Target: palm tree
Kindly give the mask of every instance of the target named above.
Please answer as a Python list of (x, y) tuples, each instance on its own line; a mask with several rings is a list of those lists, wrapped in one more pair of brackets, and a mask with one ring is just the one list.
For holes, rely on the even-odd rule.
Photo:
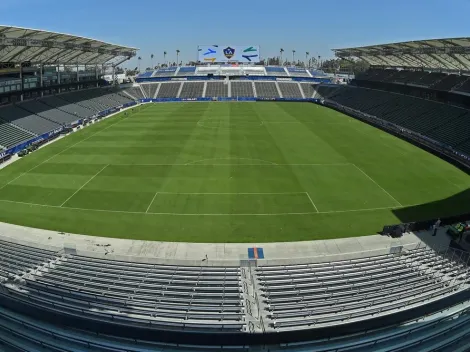
[(177, 60), (176, 59), (177, 66), (179, 62), (179, 58), (180, 50), (179, 49), (176, 50)]
[(154, 67), (153, 62), (154, 54), (151, 54), (150, 59), (151, 57), (151, 67), (153, 68)]
[(306, 52), (306, 68), (309, 64), (309, 57), (310, 53), (308, 52)]
[(168, 52), (164, 51), (164, 63), (166, 63), (166, 57), (167, 53)]
[(141, 61), (142, 59), (139, 55), (138, 59), (139, 67), (139, 73), (141, 70)]
[(293, 61), (292, 59), (292, 64), (295, 65), (295, 56), (296, 50), (294, 50), (296, 49), (292, 50), (292, 55)]
[(283, 54), (284, 50), (282, 47), (280, 50), (280, 63), (278, 64), (283, 65), (283, 62), (282, 64), (283, 60)]

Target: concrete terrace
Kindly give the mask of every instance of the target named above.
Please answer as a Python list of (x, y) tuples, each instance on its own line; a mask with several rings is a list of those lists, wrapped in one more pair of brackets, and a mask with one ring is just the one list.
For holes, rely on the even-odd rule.
[(406, 233), (403, 237), (396, 239), (385, 236), (377, 235), (350, 238), (310, 241), (271, 243), (199, 243), (150, 241), (119, 239), (81, 235), (24, 227), (0, 222), (0, 240), (4, 240), (45, 249), (75, 253), (79, 255), (117, 260), (161, 264), (204, 266), (240, 266), (240, 261), (248, 260), (248, 248), (263, 248), (264, 254), (264, 259), (258, 259), (258, 265), (275, 265), (323, 262), (372, 256), (385, 254), (390, 252), (392, 247), (402, 246), (407, 249), (415, 248), (420, 242), (434, 248), (443, 248), (449, 245), (450, 240), (445, 233), (446, 229), (442, 227), (435, 238), (427, 231), (412, 233)]

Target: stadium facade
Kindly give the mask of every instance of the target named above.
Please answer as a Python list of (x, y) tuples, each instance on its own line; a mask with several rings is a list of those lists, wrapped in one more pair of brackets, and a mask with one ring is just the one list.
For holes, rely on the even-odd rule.
[[(238, 265), (201, 265), (130, 262), (97, 256), (89, 257), (80, 255), (70, 247), (59, 249), (18, 241), (0, 241), (0, 342), (4, 351), (50, 350), (55, 351), (216, 351), (268, 350), (273, 351), (467, 351), (470, 333), (469, 253), (461, 248), (436, 249), (424, 244), (390, 248), (382, 253), (328, 261), (287, 265), (273, 262), (266, 266), (262, 260), (243, 258)], [(467, 39), (414, 42), (335, 51), (339, 57), (362, 57), (375, 67), (357, 76), (352, 85), (337, 85), (321, 71), (300, 68), (218, 65), (191, 67), (169, 67), (143, 73), (130, 84), (110, 87), (102, 79), (102, 65), (114, 67), (135, 55), (137, 50), (70, 35), (0, 26), (1, 61), (0, 96), (5, 105), (0, 108), (0, 143), (3, 162), (30, 146), (52, 141), (58, 135), (138, 104), (171, 101), (301, 101), (324, 104), (413, 142), (465, 168), (469, 167), (470, 143), (470, 83)], [(412, 226), (427, 227), (429, 222)]]

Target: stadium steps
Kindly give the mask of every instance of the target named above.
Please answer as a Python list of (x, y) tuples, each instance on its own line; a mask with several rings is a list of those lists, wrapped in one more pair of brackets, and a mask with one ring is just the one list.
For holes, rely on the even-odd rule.
[(256, 87), (254, 80), (253, 82), (251, 82), (253, 91), (253, 95), (255, 99), (256, 97), (257, 99), (258, 95)]
[(183, 89), (183, 87), (185, 83), (184, 81), (183, 83), (181, 83), (177, 93), (176, 98), (179, 98)]
[(279, 84), (276, 80), (275, 83), (275, 84), (279, 98), (283, 98), (282, 92), (279, 86)]

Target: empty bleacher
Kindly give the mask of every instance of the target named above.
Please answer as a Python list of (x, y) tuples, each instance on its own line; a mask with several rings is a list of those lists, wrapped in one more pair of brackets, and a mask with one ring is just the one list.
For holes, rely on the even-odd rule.
[(466, 109), (418, 98), (376, 90), (344, 86), (336, 86), (320, 85), (317, 90), (320, 95), (339, 104), (368, 114), (416, 132), (457, 149), (460, 145), (465, 146), (468, 135), (462, 132), (470, 129), (470, 112)]
[(408, 309), (425, 304), (433, 300), (451, 295), (461, 289), (461, 284), (468, 282), (467, 267), (462, 265), (447, 265), (451, 262), (448, 257), (438, 254), (429, 248), (419, 248), (400, 255), (389, 254), (375, 257), (327, 263), (296, 265), (258, 267), (256, 270), (263, 299), (268, 310), (267, 316), (273, 329), (279, 331), (318, 328), (355, 322)]
[(269, 98), (276, 98), (280, 97), (276, 86), (276, 82), (255, 82), (255, 86), (257, 94), (258, 97)]
[[(0, 108), (0, 118), (5, 121), (17, 126), (34, 134), (39, 135), (48, 132), (61, 127), (59, 124), (46, 119), (34, 114), (15, 105), (8, 105)], [(41, 105), (43, 104), (37, 103)]]
[(81, 118), (86, 118), (90, 117), (94, 115), (94, 111), (76, 104), (72, 104), (65, 101), (61, 99), (61, 95), (56, 96), (50, 96), (42, 98), (38, 101), (51, 107), (56, 108), (65, 112), (72, 115), (77, 116)]
[(153, 74), (153, 77), (167, 77), (174, 76), (177, 69), (177, 67), (170, 67), (168, 68), (159, 68), (157, 72)]
[(223, 82), (219, 81), (208, 81), (207, 84), (206, 90), (205, 97), (228, 97), (228, 85)]
[(270, 66), (266, 66), (268, 67), (265, 67), (267, 75), (270, 76), (288, 76), (287, 72), (286, 72), (284, 67)]
[[(64, 125), (69, 124), (80, 119), (80, 115), (71, 114), (61, 110), (51, 107), (36, 100), (30, 100), (17, 105), (20, 108), (26, 110), (26, 111), (44, 118), (50, 121), (60, 125)], [(59, 127), (57, 126), (51, 129)]]
[(154, 72), (152, 69), (151, 71), (147, 71), (143, 73), (139, 74), (137, 78), (148, 78), (152, 77), (152, 76)]
[(311, 83), (300, 83), (300, 85), (304, 93), (306, 99), (307, 98), (312, 98), (314, 93), (315, 93), (314, 85)]
[[(44, 309), (54, 308), (66, 314), (74, 312), (90, 319), (102, 319), (132, 326), (143, 327), (150, 323), (155, 327), (170, 328), (177, 328), (186, 330), (243, 331), (244, 327), (243, 301), (241, 298), (240, 269), (219, 267), (195, 267), (143, 264), (113, 261), (76, 256), (63, 256), (42, 270), (38, 262), (51, 260), (50, 255), (46, 253), (39, 259), (29, 259), (29, 254), (23, 254), (19, 257), (14, 257), (15, 250), (11, 250), (4, 261), (5, 265), (2, 269), (9, 274), (18, 274), (26, 270), (34, 269), (24, 276), (25, 286), (17, 290), (10, 290), (10, 295)], [(29, 293), (24, 294), (25, 288)]]
[(280, 90), (283, 97), (284, 98), (303, 98), (302, 93), (300, 90), (299, 85), (297, 82), (278, 82), (278, 85)]
[[(0, 119), (0, 146), (6, 149), (27, 141), (35, 137), (32, 133), (22, 130)], [(1, 113), (2, 108), (0, 108)]]
[(182, 83), (180, 82), (172, 82), (166, 83), (166, 82), (161, 84), (161, 86), (157, 95), (157, 98), (176, 98)]
[[(250, 334), (266, 331), (277, 335), (292, 331), (331, 329), (342, 329), (354, 322), (359, 332), (337, 334), (326, 338), (312, 338), (306, 341), (270, 345), (270, 351), (398, 351), (461, 351), (470, 334), (470, 301), (453, 299), (468, 290), (469, 277), (464, 252), (450, 249), (436, 252), (424, 245), (400, 253), (308, 264), (260, 265), (251, 268), (172, 265), (127, 262), (95, 257), (85, 257), (8, 242), (0, 239), (0, 298), (3, 303), (0, 308), (0, 349), (7, 352), (9, 347), (25, 351), (151, 351), (219, 351), (221, 346), (173, 344), (121, 335), (124, 330), (138, 329), (154, 331), (199, 333), (209, 339), (220, 333), (235, 333)], [(251, 311), (243, 294), (244, 280), (252, 276), (253, 293), (260, 313)], [(437, 303), (448, 297), (449, 302), (416, 318), (402, 314), (419, 307), (426, 313), (429, 302)], [(251, 350), (240, 335), (237, 346), (223, 346), (224, 351)], [(86, 322), (79, 326), (52, 324), (61, 316), (63, 321), (79, 318)], [(255, 318), (259, 313), (262, 318), (257, 321), (264, 326), (257, 331), (249, 328), (247, 317)], [(384, 324), (393, 314), (401, 314), (404, 322)], [(98, 325), (109, 324), (106, 333), (94, 329)]]
[(180, 67), (176, 75), (179, 76), (192, 76), (194, 75), (196, 71), (196, 67), (192, 66), (190, 67)]
[(231, 97), (235, 98), (238, 97), (254, 97), (252, 82), (242, 81), (231, 81)]
[(308, 73), (306, 69), (294, 67), (287, 67), (287, 71), (288, 71), (290, 76), (297, 77), (310, 77), (310, 74)]
[(204, 82), (184, 82), (181, 91), (179, 98), (198, 98), (203, 96)]
[(142, 99), (146, 98), (144, 97), (140, 88), (141, 87), (131, 87), (123, 89), (123, 92), (127, 92), (128, 94), (136, 99)]

